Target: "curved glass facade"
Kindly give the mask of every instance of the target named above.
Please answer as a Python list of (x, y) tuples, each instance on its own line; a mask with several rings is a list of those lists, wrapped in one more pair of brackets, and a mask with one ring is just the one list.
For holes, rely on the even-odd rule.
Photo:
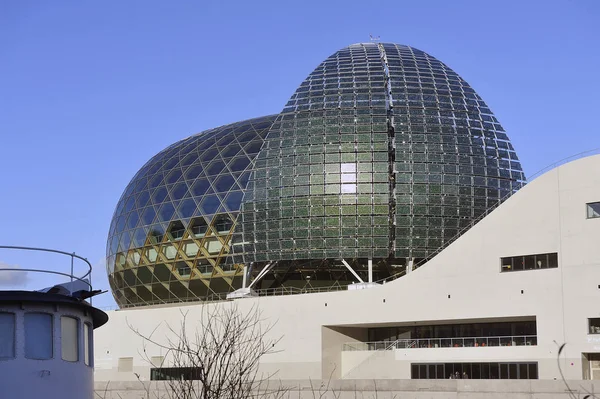
[(354, 44), (335, 53), (318, 66), (298, 88), (279, 115), (245, 121), (204, 132), (174, 144), (150, 160), (131, 181), (119, 203), (110, 229), (107, 255), (111, 285), (120, 306), (177, 301), (225, 293), (241, 286), (241, 265), (247, 265), (250, 281), (266, 266), (273, 268), (253, 288), (339, 286), (356, 280), (342, 264), (343, 259), (365, 280), (368, 260), (373, 260), (375, 280), (393, 275), (446, 245), (465, 227), (524, 183), (522, 168), (507, 135), (485, 103), (463, 79), (439, 60), (413, 47), (382, 43)]
[(254, 160), (275, 117), (269, 116), (236, 123), (203, 132), (175, 143), (158, 154), (145, 164), (128, 185), (117, 205), (110, 229), (107, 250), (107, 270), (111, 287), (117, 303), (121, 306), (183, 301), (200, 298), (231, 291), (234, 283), (241, 279), (241, 269), (233, 263), (229, 254), (231, 235)]
[(440, 61), (421, 51), (407, 46), (388, 44), (367, 43), (354, 45), (336, 52), (315, 69), (299, 87), (275, 122), (256, 161), (256, 165), (242, 206), (243, 236), (243, 262), (293, 261), (327, 259), (377, 259), (391, 266), (405, 265), (408, 261), (428, 256), (507, 194), (519, 188), (524, 178), (517, 156), (503, 129), (485, 103), (462, 78)]

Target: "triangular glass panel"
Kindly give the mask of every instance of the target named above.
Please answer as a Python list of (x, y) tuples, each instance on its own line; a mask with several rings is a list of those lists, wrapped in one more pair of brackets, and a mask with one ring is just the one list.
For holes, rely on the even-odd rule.
[(228, 164), (229, 168), (229, 169), (233, 171), (233, 172), (237, 172), (245, 170), (250, 164), (251, 163), (250, 158), (249, 160), (247, 156), (243, 156), (236, 158)]
[(150, 194), (147, 190), (143, 190), (136, 198), (136, 203), (138, 208), (142, 208), (146, 206), (148, 203), (150, 199)]
[(154, 189), (158, 187), (162, 184), (163, 184), (163, 173), (159, 173), (149, 178), (149, 186), (148, 186), (150, 190)]
[(182, 176), (182, 172), (180, 168), (177, 168), (174, 170), (167, 176), (166, 181), (167, 184), (173, 184), (178, 181), (181, 177)]
[(149, 225), (153, 222), (156, 215), (156, 213), (153, 207), (148, 207), (143, 211), (142, 216), (143, 225)]
[(198, 179), (192, 186), (192, 191), (193, 195), (197, 196), (201, 196), (205, 194), (210, 187), (210, 184), (207, 179)]
[(168, 171), (172, 169), (179, 161), (179, 158), (176, 156), (174, 156), (168, 160), (164, 165), (163, 169), (164, 171)]
[(224, 202), (226, 207), (229, 211), (237, 211), (240, 209), (242, 198), (243, 200), (243, 192), (241, 191), (233, 191), (228, 194)]
[(110, 252), (111, 254), (115, 254), (118, 250), (119, 241), (120, 235), (117, 234), (112, 237), (110, 247)]
[(148, 182), (148, 179), (144, 177), (136, 177), (137, 182), (136, 183), (134, 192), (139, 192), (145, 188)]
[(217, 192), (226, 192), (228, 191), (233, 187), (231, 186), (235, 186), (235, 179), (229, 174), (224, 174), (219, 177), (214, 184), (215, 188), (216, 188)]
[(153, 194), (153, 203), (155, 204), (159, 204), (163, 202), (167, 197), (168, 193), (166, 188), (164, 187), (159, 187)]
[(201, 159), (203, 163), (208, 163), (215, 158), (218, 154), (218, 149), (214, 148), (212, 148), (205, 151), (204, 152), (201, 156)]
[(183, 201), (179, 207), (178, 212), (180, 217), (183, 218), (188, 218), (193, 216), (195, 210), (196, 210), (197, 206), (194, 200), (190, 198)]
[(200, 165), (192, 165), (185, 173), (186, 180), (194, 180), (202, 173), (203, 167)]
[(130, 212), (135, 206), (135, 195), (131, 195), (127, 200), (125, 203), (124, 210), (125, 213)]
[(214, 143), (214, 138), (206, 137), (206, 134), (204, 138), (204, 140), (197, 145), (197, 151), (200, 153), (212, 146), (215, 142)]
[(120, 251), (125, 251), (129, 249), (130, 247), (131, 240), (130, 233), (128, 232), (126, 232), (121, 235), (120, 243), (119, 245)]
[(205, 198), (203, 199), (201, 207), (205, 214), (210, 215), (210, 214), (214, 214), (219, 208), (221, 204), (220, 200), (218, 199), (216, 195), (212, 194), (214, 195), (205, 196)]
[(121, 214), (117, 220), (116, 226), (116, 230), (114, 230), (118, 233), (122, 232), (125, 228), (126, 224), (125, 225), (127, 215)]
[(240, 146), (238, 144), (234, 143), (235, 144), (231, 144), (223, 150), (221, 152), (221, 156), (225, 159), (231, 158), (241, 150)]
[(262, 141), (255, 141), (250, 143), (243, 149), (245, 150), (247, 154), (257, 154), (260, 150), (262, 146)]
[(132, 229), (136, 227), (139, 221), (139, 216), (137, 211), (132, 211), (129, 215), (127, 222), (127, 227), (128, 229)]
[(133, 239), (134, 247), (138, 248), (144, 246), (147, 236), (147, 229), (143, 228), (139, 228), (134, 231)]
[(225, 165), (223, 161), (219, 160), (216, 160), (218, 161), (214, 161), (208, 168), (207, 171), (207, 175), (216, 175), (218, 174), (224, 169)]
[(178, 201), (185, 197), (188, 191), (187, 186), (185, 183), (182, 182), (177, 184), (171, 189), (171, 197), (173, 200)]
[(173, 216), (175, 209), (172, 203), (168, 202), (170, 203), (165, 203), (160, 209), (158, 216), (159, 216), (159, 221), (166, 222), (170, 221)]
[(248, 172), (244, 172), (238, 179), (238, 182), (241, 188), (244, 189), (246, 188), (251, 175), (251, 171), (246, 171)]

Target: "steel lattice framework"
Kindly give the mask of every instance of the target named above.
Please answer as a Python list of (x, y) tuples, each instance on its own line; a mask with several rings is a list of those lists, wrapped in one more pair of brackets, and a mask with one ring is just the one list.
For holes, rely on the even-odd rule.
[(174, 144), (150, 160), (132, 180), (118, 204), (109, 235), (108, 260), (110, 280), (118, 302), (121, 306), (195, 299), (229, 292), (241, 286), (241, 265), (249, 266), (248, 278), (267, 270), (256, 288), (346, 285), (355, 279), (340, 262), (346, 260), (359, 275), (365, 275), (368, 259), (375, 263), (375, 279), (389, 277), (431, 256), (450, 242), (462, 230), (523, 185), (525, 180), (518, 157), (504, 130), (482, 98), (453, 70), (427, 53), (411, 47), (386, 43), (354, 44), (331, 55), (305, 79), (278, 115), (242, 122), (207, 131)]
[(230, 291), (235, 281), (241, 279), (241, 271), (232, 261), (229, 252), (231, 238), (243, 194), (256, 156), (275, 117), (269, 116), (240, 122), (206, 131), (175, 143), (158, 154), (145, 164), (128, 185), (117, 205), (110, 228), (107, 252), (107, 270), (115, 298), (120, 306), (127, 306), (192, 300)]

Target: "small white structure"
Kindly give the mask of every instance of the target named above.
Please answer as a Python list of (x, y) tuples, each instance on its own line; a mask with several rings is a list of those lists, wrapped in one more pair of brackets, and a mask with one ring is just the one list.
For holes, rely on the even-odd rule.
[[(82, 299), (98, 293), (91, 290), (81, 290), (76, 293), (54, 286), (46, 292), (30, 291), (0, 291), (0, 373), (2, 377), (1, 398), (11, 398), (80, 399), (93, 397), (93, 330), (109, 321), (107, 314), (95, 308)], [(80, 281), (86, 280), (72, 277)]]

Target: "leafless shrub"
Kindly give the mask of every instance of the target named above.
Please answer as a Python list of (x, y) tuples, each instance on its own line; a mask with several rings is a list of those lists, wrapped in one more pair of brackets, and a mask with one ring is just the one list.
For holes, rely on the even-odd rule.
[(151, 364), (146, 348), (150, 344), (162, 349), (165, 354), (163, 365), (156, 365), (155, 374), (165, 382), (167, 395), (170, 399), (224, 399), (283, 398), (288, 390), (281, 387), (269, 389), (269, 380), (273, 380), (274, 374), (259, 373), (259, 362), (262, 357), (275, 351), (275, 347), (280, 339), (267, 338), (273, 326), (264, 321), (259, 310), (255, 305), (249, 311), (241, 313), (235, 303), (223, 303), (215, 306), (203, 306), (198, 320), (191, 320), (188, 312), (181, 311), (182, 321), (176, 328), (167, 325), (166, 337), (159, 339), (155, 336), (158, 327), (149, 335), (145, 335), (133, 326), (129, 325), (130, 329), (144, 340), (142, 356)]

